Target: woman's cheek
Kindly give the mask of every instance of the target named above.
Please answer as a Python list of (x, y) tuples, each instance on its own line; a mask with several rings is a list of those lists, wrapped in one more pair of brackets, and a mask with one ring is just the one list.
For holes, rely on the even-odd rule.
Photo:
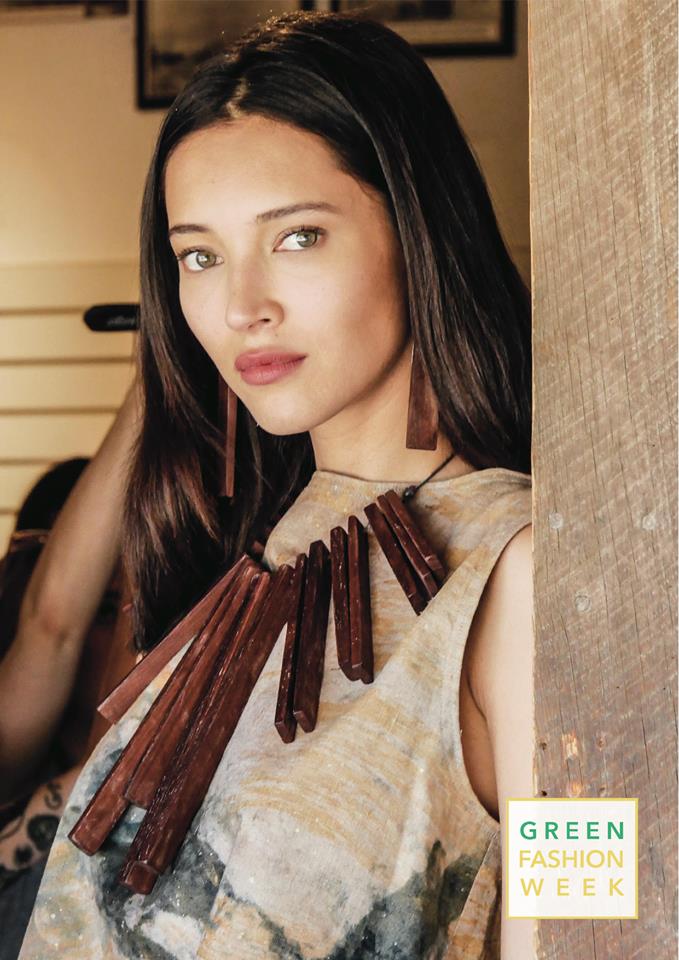
[(179, 296), (180, 305), (185, 321), (194, 333), (196, 332), (194, 328), (192, 304), (190, 298), (185, 291), (184, 284), (180, 283)]
[(180, 295), (179, 299), (182, 312), (187, 324), (204, 349), (210, 353), (209, 330), (209, 326), (207, 322), (207, 313), (205, 303), (200, 302), (196, 296), (195, 292), (186, 292), (184, 288), (180, 287)]

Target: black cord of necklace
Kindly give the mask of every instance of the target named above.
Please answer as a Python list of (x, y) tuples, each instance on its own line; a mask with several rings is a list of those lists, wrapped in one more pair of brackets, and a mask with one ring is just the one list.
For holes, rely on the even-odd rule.
[(423, 486), (445, 467), (454, 457), (455, 453), (453, 452), (422, 481), (416, 485), (412, 485), (406, 488), (402, 495), (403, 501), (412, 499), (422, 486)]

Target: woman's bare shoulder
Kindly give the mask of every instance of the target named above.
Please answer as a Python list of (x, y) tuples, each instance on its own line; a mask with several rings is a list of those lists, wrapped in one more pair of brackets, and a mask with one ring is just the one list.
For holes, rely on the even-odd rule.
[(469, 685), (473, 696), (486, 721), (495, 759), (495, 770), (501, 811), (503, 795), (527, 795), (532, 781), (533, 691), (532, 682), (533, 642), (532, 525), (528, 524), (512, 537), (503, 550), (490, 576), (471, 625), (466, 654)]
[(500, 615), (514, 618), (526, 609), (526, 604), (532, 605), (532, 523), (523, 527), (508, 541), (493, 568), (479, 602), (471, 627), (468, 643), (472, 648), (469, 652), (473, 654), (470, 670), (474, 693), (482, 696), (483, 682), (488, 674), (486, 658), (495, 645), (509, 642), (507, 631), (500, 629), (503, 623)]

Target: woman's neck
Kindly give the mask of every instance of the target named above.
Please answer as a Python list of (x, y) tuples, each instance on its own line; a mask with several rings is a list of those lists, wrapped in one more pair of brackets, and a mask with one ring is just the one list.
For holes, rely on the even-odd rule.
[[(405, 448), (405, 440), (401, 453), (387, 449), (372, 449), (364, 457), (359, 450), (352, 450), (351, 455), (343, 454), (338, 457), (318, 455), (314, 446), (317, 469), (354, 477), (364, 480), (415, 483), (422, 481), (450, 456), (452, 449), (448, 441), (440, 434), (438, 446), (435, 451), (411, 450)], [(436, 473), (436, 480), (446, 479), (473, 472), (474, 468), (459, 456), (453, 456), (441, 471)]]
[[(362, 398), (310, 432), (317, 469), (369, 480), (403, 482), (417, 482), (424, 479), (453, 453), (450, 441), (440, 432), (437, 448), (433, 450), (407, 449), (405, 443), (409, 388), (410, 362), (400, 363), (368, 397)], [(473, 467), (459, 456), (454, 456), (437, 475), (437, 479), (445, 479), (474, 471)]]

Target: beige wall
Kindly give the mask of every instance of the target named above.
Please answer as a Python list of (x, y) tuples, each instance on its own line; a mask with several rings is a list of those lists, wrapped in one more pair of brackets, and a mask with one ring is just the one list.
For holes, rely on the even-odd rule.
[[(0, 152), (0, 498), (0, 552), (4, 549), (16, 508), (31, 482), (55, 459), (93, 453), (109, 425), (131, 375), (131, 334), (91, 334), (81, 324), (82, 309), (96, 302), (136, 300), (136, 260), (138, 212), (145, 173), (162, 115), (160, 111), (138, 111), (135, 107), (134, 17), (76, 19), (53, 16), (46, 20), (18, 23), (0, 21), (0, 94), (3, 142)], [(449, 96), (484, 171), (505, 237), (526, 279), (529, 271), (528, 135), (526, 3), (519, 0), (518, 56), (511, 58), (432, 60), (431, 67)]]

